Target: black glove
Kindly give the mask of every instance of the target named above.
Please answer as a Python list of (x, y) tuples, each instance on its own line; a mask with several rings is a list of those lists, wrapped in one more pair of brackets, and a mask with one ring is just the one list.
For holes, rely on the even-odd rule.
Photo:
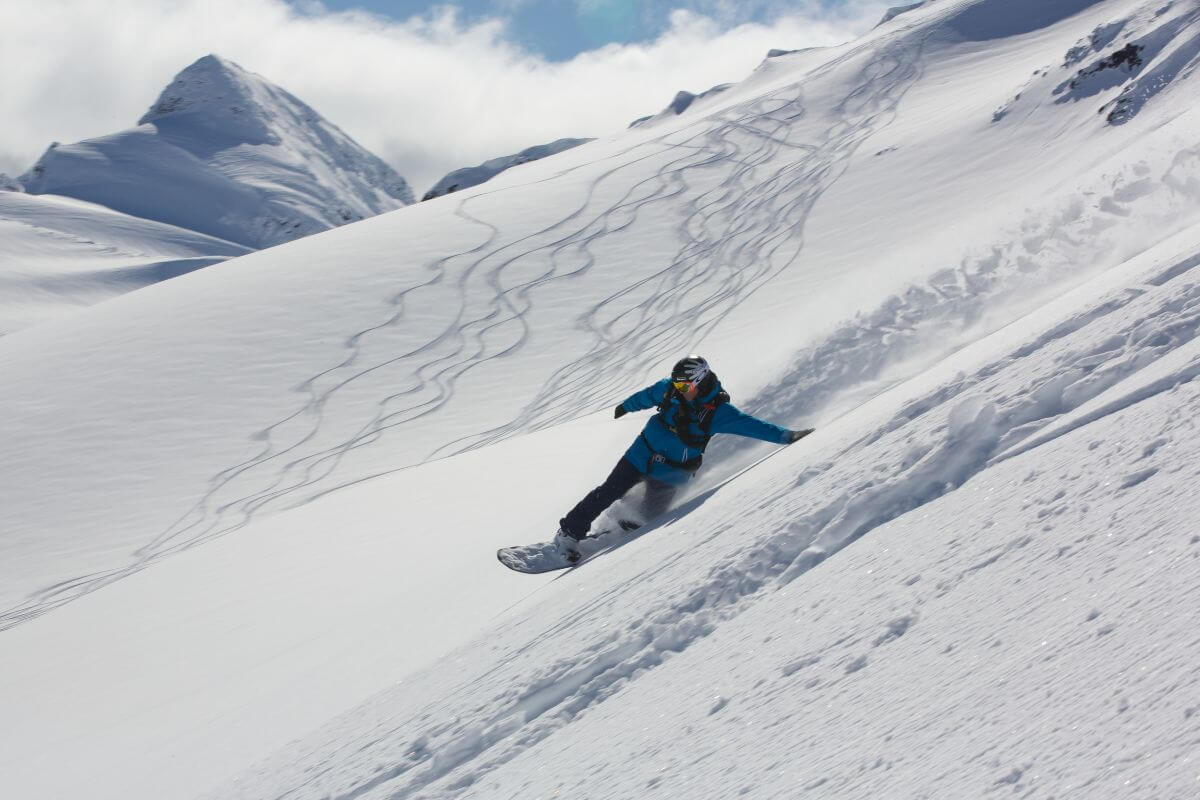
[(810, 428), (811, 429), (795, 430), (789, 432), (788, 443), (793, 443), (803, 438), (813, 432), (815, 430)]
[(614, 413), (614, 419), (618, 419), (622, 416), (627, 413), (622, 403), (616, 406)]

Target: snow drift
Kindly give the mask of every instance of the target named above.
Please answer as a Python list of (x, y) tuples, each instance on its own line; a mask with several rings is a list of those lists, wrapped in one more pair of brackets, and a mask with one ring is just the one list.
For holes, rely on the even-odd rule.
[(249, 248), (178, 227), (126, 215), (92, 203), (51, 195), (35, 195), (0, 191), (0, 335), (45, 322), (136, 289), (250, 252)]
[(449, 173), (440, 180), (421, 198), (424, 201), (477, 185), (491, 179), (501, 172), (528, 162), (538, 160), (592, 141), (592, 139), (563, 138), (547, 144), (530, 147), (512, 155), (490, 159), (477, 166), (458, 169)]

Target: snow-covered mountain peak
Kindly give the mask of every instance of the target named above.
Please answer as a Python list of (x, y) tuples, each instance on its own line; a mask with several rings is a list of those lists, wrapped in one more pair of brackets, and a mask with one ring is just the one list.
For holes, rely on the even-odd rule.
[(246, 143), (279, 144), (280, 138), (272, 129), (272, 124), (286, 111), (301, 109), (308, 121), (320, 118), (311, 109), (296, 98), (229, 60), (211, 54), (201, 58), (179, 73), (163, 91), (155, 103), (139, 121), (139, 125), (188, 118), (189, 123), (240, 138)]
[(57, 194), (97, 203), (121, 212), (186, 228), (253, 248), (267, 247), (398, 208), (414, 202), (410, 187), (399, 174), (302, 101), (266, 79), (218, 55), (206, 55), (179, 73), (133, 129), (70, 145), (52, 146), (21, 180), (30, 194)]

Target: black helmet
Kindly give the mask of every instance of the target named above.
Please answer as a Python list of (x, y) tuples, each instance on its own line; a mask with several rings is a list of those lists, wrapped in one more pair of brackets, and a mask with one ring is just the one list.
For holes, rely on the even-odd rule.
[(690, 355), (676, 362), (671, 373), (671, 381), (686, 381), (698, 386), (712, 373), (708, 363), (703, 357), (697, 355)]

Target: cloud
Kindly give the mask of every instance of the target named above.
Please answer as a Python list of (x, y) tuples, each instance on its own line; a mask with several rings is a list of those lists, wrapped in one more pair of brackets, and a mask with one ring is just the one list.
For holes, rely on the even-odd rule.
[(705, 0), (712, 16), (679, 8), (671, 14), (669, 28), (649, 43), (606, 46), (554, 63), (519, 47), (501, 17), (466, 24), (450, 5), (401, 23), (360, 12), (332, 13), (316, 2), (298, 9), (279, 0), (109, 0), (10, 0), (0, 5), (0, 29), (7, 33), (0, 53), (5, 125), (0, 128), (0, 171), (15, 175), (28, 169), (51, 141), (72, 142), (132, 127), (176, 73), (206, 53), (221, 54), (293, 93), (392, 165), (410, 181), (417, 196), (448, 171), (565, 136), (601, 136), (623, 129), (632, 119), (661, 110), (679, 88), (694, 91), (745, 77), (770, 49), (838, 44), (871, 26), (888, 3), (850, 0), (831, 12), (817, 0), (789, 4), (766, 23), (732, 25), (717, 12), (726, 5)]

